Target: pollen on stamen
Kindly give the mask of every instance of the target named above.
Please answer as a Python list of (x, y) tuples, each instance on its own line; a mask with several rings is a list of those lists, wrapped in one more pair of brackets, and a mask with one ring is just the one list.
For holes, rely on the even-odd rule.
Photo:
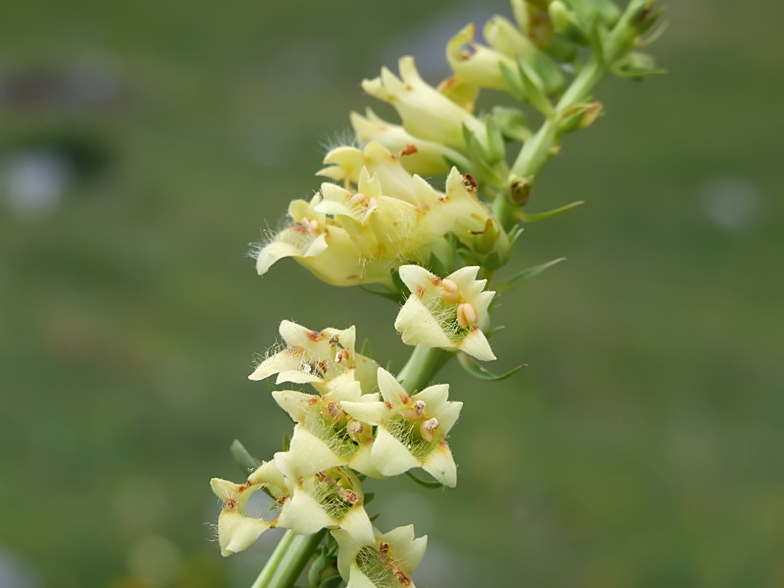
[(420, 428), (421, 433), (423, 438), (428, 441), (432, 441), (435, 436), (435, 432), (439, 427), (439, 421), (435, 418), (433, 418), (423, 422)]
[(467, 303), (463, 303), (458, 306), (457, 311), (457, 322), (461, 327), (465, 328), (476, 323), (478, 319), (476, 311), (472, 305)]
[(414, 402), (413, 407), (416, 413), (416, 414), (421, 416), (424, 412), (426, 407), (426, 403), (422, 400), (418, 400)]

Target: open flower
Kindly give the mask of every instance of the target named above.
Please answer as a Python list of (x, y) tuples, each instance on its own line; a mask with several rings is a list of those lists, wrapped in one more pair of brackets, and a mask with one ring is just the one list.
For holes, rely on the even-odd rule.
[(394, 476), (416, 467), (422, 468), (443, 484), (452, 487), (456, 486), (456, 467), (446, 439), (459, 414), (463, 403), (448, 401), (448, 385), (444, 384), (429, 387), (410, 397), (393, 376), (382, 368), (378, 368), (378, 382), (384, 402), (342, 402), (343, 410), (359, 422), (371, 424), (378, 427), (376, 437), (371, 450), (371, 462), (385, 476)]
[(467, 111), (422, 80), (416, 68), (413, 58), (409, 56), (399, 59), (399, 68), (402, 80), (386, 68), (382, 69), (381, 76), (371, 80), (364, 80), (362, 84), (363, 89), (373, 96), (394, 106), (402, 120), (405, 130), (416, 137), (463, 150), (466, 146), (463, 131), (463, 126), (467, 127), (480, 143), (487, 146), (487, 133), (484, 124)]
[(378, 142), (370, 141), (361, 150), (355, 147), (341, 146), (330, 151), (324, 161), (329, 165), (318, 173), (343, 183), (344, 189), (327, 183), (322, 186), (323, 199), (316, 207), (317, 211), (332, 217), (341, 224), (354, 241), (357, 248), (371, 259), (389, 258), (395, 266), (403, 260), (426, 261), (429, 257), (428, 247), (449, 233), (455, 234), (461, 242), (482, 256), (494, 250), (505, 254), (509, 245), (507, 236), (491, 213), (477, 197), (476, 184), (470, 176), (464, 176), (454, 167), (448, 175), (445, 192), (439, 192), (419, 176), (410, 174), (403, 166), (400, 159)]
[(411, 578), (413, 572), (423, 558), (427, 542), (427, 536), (415, 539), (413, 524), (403, 527), (399, 527), (385, 534), (374, 529), (374, 539), (369, 545), (358, 542), (349, 534), (339, 530), (331, 532), (339, 545), (338, 560), (338, 569), (342, 578), (347, 582), (347, 588), (386, 588), (399, 586), (416, 588)]
[[(247, 483), (239, 485), (216, 477), (211, 480), (211, 486), (214, 492), (221, 500), (223, 505), (218, 524), (219, 541), (222, 555), (227, 556), (244, 550), (254, 542), (267, 529), (277, 527), (281, 508), (286, 502), (290, 493), (287, 482), (273, 462), (266, 462), (249, 476)], [(265, 490), (275, 501), (259, 501), (254, 505), (249, 505), (249, 499), (259, 490)]]
[(502, 64), (512, 72), (516, 72), (517, 66), (514, 60), (490, 48), (475, 42), (475, 28), (474, 24), (469, 24), (456, 34), (448, 43), (446, 55), (450, 66), (455, 73), (457, 79), (476, 86), (502, 90), (509, 90), (509, 84), (504, 77), (502, 70)]
[(276, 383), (288, 382), (301, 384), (309, 383), (321, 393), (327, 393), (332, 385), (354, 381), (360, 382), (365, 390), (375, 389), (375, 372), (378, 366), (373, 360), (355, 352), (355, 341), (356, 337), (354, 325), (344, 330), (329, 328), (320, 332), (314, 331), (290, 321), (281, 321), (279, 333), (287, 345), (285, 349), (264, 360), (248, 378), (252, 380), (262, 380), (278, 373)]
[(288, 212), (293, 224), (276, 234), (265, 244), (254, 251), (257, 261), (256, 267), (259, 275), (264, 275), (275, 262), (289, 256), (308, 269), (323, 281), (338, 286), (346, 286), (369, 283), (389, 284), (391, 280), (389, 269), (385, 263), (374, 264), (359, 255), (347, 232), (315, 209), (322, 197), (317, 194), (310, 202), (295, 200), (291, 202)]
[(287, 528), (299, 534), (312, 534), (323, 528), (342, 529), (359, 542), (370, 542), (373, 537), (372, 526), (364, 507), (364, 493), (358, 477), (347, 468), (336, 466), (340, 459), (327, 447), (322, 444), (303, 427), (297, 427), (289, 451), (275, 453), (275, 464), (284, 476), (292, 497), (287, 501), (278, 518), (278, 526)]
[(359, 403), (376, 402), (380, 399), (378, 394), (362, 394), (360, 383), (356, 381), (335, 386), (333, 390), (322, 396), (318, 396), (290, 390), (272, 392), (275, 400), (291, 417), (296, 423), (294, 437), (298, 439), (307, 439), (312, 446), (317, 446), (319, 452), (328, 451), (334, 456), (333, 461), (335, 465), (348, 466), (361, 473), (374, 478), (383, 478), (382, 474), (372, 465), (370, 455), (374, 437), (372, 425), (361, 423), (347, 415), (341, 406), (344, 401)]
[(441, 144), (416, 137), (411, 134), (402, 126), (387, 122), (378, 117), (371, 109), (367, 107), (365, 117), (355, 111), (350, 114), (350, 119), (358, 141), (364, 143), (371, 141), (376, 141), (398, 156), (402, 165), (408, 172), (424, 176), (445, 175), (449, 172), (453, 163), (458, 163), (465, 171), (471, 168), (470, 162), (461, 154), (457, 151)]
[(395, 329), (402, 334), (403, 343), (464, 352), (483, 361), (496, 360), (483, 331), (489, 324), (488, 308), (495, 292), (483, 290), (487, 280), (475, 280), (480, 267), (474, 266), (464, 267), (442, 279), (423, 268), (415, 265), (406, 265), (399, 268), (400, 277), (412, 293), (395, 319)]

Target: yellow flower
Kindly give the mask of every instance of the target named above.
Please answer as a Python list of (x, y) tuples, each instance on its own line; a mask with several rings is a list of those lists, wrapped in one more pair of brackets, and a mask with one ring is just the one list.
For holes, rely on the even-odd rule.
[(378, 117), (371, 109), (367, 108), (364, 118), (360, 113), (352, 112), (350, 116), (351, 122), (359, 142), (377, 141), (391, 152), (396, 154), (405, 170), (412, 174), (418, 174), (423, 176), (446, 175), (450, 170), (453, 163), (460, 164), (464, 170), (471, 169), (471, 163), (460, 152), (435, 142), (426, 140), (413, 136), (402, 126), (387, 122)]
[(480, 267), (474, 266), (464, 267), (443, 279), (416, 265), (406, 265), (399, 268), (400, 277), (412, 293), (402, 308), (395, 322), (395, 328), (401, 333), (404, 344), (437, 347), (454, 351), (459, 350), (484, 361), (496, 359), (483, 332), (489, 325), (488, 307), (495, 293), (491, 291), (483, 291), (487, 280), (475, 280)]
[[(252, 473), (245, 484), (237, 484), (218, 478), (211, 479), (211, 486), (214, 492), (221, 500), (223, 505), (218, 524), (219, 541), (222, 555), (226, 556), (245, 550), (267, 529), (277, 527), (280, 511), (284, 506), (290, 493), (288, 484), (273, 462), (266, 462)], [(249, 499), (259, 490), (266, 490), (275, 501), (270, 505), (248, 506)]]
[(385, 588), (401, 586), (411, 588), (416, 588), (411, 578), (413, 572), (423, 558), (427, 543), (427, 536), (415, 539), (413, 524), (403, 527), (399, 527), (385, 534), (374, 529), (374, 540), (367, 544), (357, 541), (348, 533), (339, 530), (331, 532), (339, 545), (338, 560), (338, 569), (342, 578), (347, 582), (347, 588)]
[(459, 416), (463, 403), (448, 401), (448, 385), (444, 384), (429, 387), (410, 397), (393, 376), (382, 368), (378, 368), (378, 382), (384, 402), (354, 402), (346, 401), (342, 403), (343, 410), (358, 421), (378, 426), (370, 455), (372, 463), (383, 475), (394, 476), (416, 467), (422, 468), (443, 484), (452, 487), (456, 486), (456, 466), (447, 442), (446, 437)]
[(387, 68), (383, 68), (380, 77), (363, 81), (362, 86), (368, 93), (383, 101), (390, 103), (397, 110), (406, 131), (416, 137), (458, 149), (466, 148), (463, 130), (463, 125), (473, 134), (480, 143), (487, 146), (487, 133), (484, 124), (466, 110), (455, 103), (427, 83), (420, 77), (412, 57), (404, 57), (399, 60), (400, 79)]
[(343, 402), (362, 403), (377, 402), (379, 398), (378, 394), (362, 394), (360, 382), (351, 382), (335, 386), (329, 393), (319, 396), (289, 390), (272, 392), (274, 399), (291, 417), (296, 423), (294, 436), (298, 438), (311, 438), (310, 442), (321, 452), (325, 449), (333, 454), (335, 465), (347, 466), (365, 475), (376, 478), (384, 478), (371, 461), (370, 454), (374, 438), (372, 425), (362, 423), (350, 417), (342, 408)]
[(333, 285), (344, 286), (371, 283), (391, 284), (390, 268), (385, 263), (375, 264), (360, 256), (345, 230), (316, 210), (322, 196), (317, 195), (309, 202), (298, 200), (292, 201), (289, 207), (289, 215), (293, 221), (291, 225), (273, 236), (270, 241), (258, 249), (255, 253), (257, 260), (256, 268), (259, 275), (265, 274), (274, 263), (285, 257), (292, 257), (322, 280)]
[(286, 348), (264, 360), (248, 378), (252, 380), (261, 380), (278, 373), (276, 383), (290, 382), (302, 384), (309, 383), (321, 393), (329, 392), (330, 386), (357, 380), (365, 390), (372, 390), (375, 386), (375, 372), (378, 366), (373, 360), (355, 352), (355, 326), (342, 330), (330, 328), (317, 332), (292, 322), (283, 320), (280, 326), (280, 335), (287, 344)]

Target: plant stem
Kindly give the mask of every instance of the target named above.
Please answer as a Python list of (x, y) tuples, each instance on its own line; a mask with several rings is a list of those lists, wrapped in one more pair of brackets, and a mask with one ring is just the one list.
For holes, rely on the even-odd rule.
[(398, 379), (405, 390), (409, 393), (411, 393), (424, 387), (432, 378), (448, 361), (454, 354), (439, 348), (429, 348), (417, 346), (412, 353), (408, 361), (398, 374)]
[(298, 535), (289, 530), (284, 534), (272, 555), (251, 588), (291, 588), (299, 576), (312, 555), (326, 534), (326, 529), (311, 535)]

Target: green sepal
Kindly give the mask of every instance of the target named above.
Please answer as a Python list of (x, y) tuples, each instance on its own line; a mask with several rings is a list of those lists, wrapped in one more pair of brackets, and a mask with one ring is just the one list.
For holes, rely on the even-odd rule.
[(500, 381), (510, 377), (523, 368), (528, 364), (522, 364), (501, 375), (497, 375), (484, 368), (471, 357), (466, 354), (461, 352), (457, 356), (460, 364), (468, 374), (485, 381)]
[(509, 247), (510, 251), (514, 246), (522, 233), (524, 232), (524, 228), (519, 224), (517, 224), (507, 233), (509, 241)]
[(484, 332), (486, 338), (488, 339), (505, 328), (506, 327), (502, 325), (498, 325), (498, 326), (493, 327), (485, 331)]
[(518, 109), (502, 107), (495, 107), (492, 111), (490, 117), (495, 118), (501, 133), (506, 139), (520, 142), (524, 142), (533, 136), (533, 132), (527, 127), (524, 114)]
[(369, 519), (371, 522), (375, 522), (381, 515), (380, 511), (379, 513), (369, 517)]
[(327, 562), (326, 552), (323, 548), (312, 564), (308, 572), (308, 585), (312, 587), (320, 586), (321, 580), (321, 573), (326, 568)]
[(409, 471), (405, 471), (406, 475), (419, 485), (425, 488), (432, 489), (437, 489), (445, 487), (441, 483), (436, 481), (432, 482), (424, 480), (418, 477)]
[(428, 264), (428, 269), (435, 275), (443, 277), (449, 274), (449, 269), (446, 265), (435, 253), (431, 253), (430, 258)]
[(505, 159), (505, 144), (501, 128), (496, 118), (492, 116), (488, 116), (486, 119), (486, 127), (488, 138), (488, 149), (489, 161), (492, 163), (496, 163)]
[(366, 338), (363, 342), (362, 347), (360, 351), (360, 354), (368, 358), (372, 359), (372, 353), (370, 347), (369, 340), (370, 339)]
[(359, 288), (368, 293), (390, 300), (399, 304), (404, 298), (400, 292), (395, 292), (391, 290), (379, 290), (363, 285), (359, 285)]
[(588, 4), (592, 5), (598, 12), (599, 20), (604, 26), (612, 28), (617, 23), (621, 15), (621, 11), (614, 3), (609, 0), (584, 0)]
[(553, 107), (544, 92), (544, 85), (539, 75), (531, 65), (520, 56), (517, 61), (520, 78), (525, 88), (525, 94), (529, 102), (547, 118), (553, 117), (554, 112)]
[(248, 476), (262, 465), (261, 461), (251, 455), (239, 440), (235, 439), (230, 446), (230, 452), (235, 463), (240, 469), (244, 475)]
[(368, 492), (364, 494), (363, 503), (365, 505), (369, 504), (375, 497), (375, 492)]
[(512, 277), (497, 283), (493, 286), (496, 292), (499, 293), (509, 290), (515, 287), (553, 266), (561, 262), (566, 260), (566, 258), (559, 258), (552, 261), (526, 269)]
[(289, 451), (291, 443), (291, 439), (290, 435), (287, 433), (283, 435), (282, 439), (282, 443), (283, 451), (285, 452)]
[(553, 217), (571, 210), (584, 204), (584, 201), (578, 201), (569, 204), (562, 207), (541, 213), (527, 214), (522, 211), (518, 212), (518, 220), (525, 222), (533, 222)]

